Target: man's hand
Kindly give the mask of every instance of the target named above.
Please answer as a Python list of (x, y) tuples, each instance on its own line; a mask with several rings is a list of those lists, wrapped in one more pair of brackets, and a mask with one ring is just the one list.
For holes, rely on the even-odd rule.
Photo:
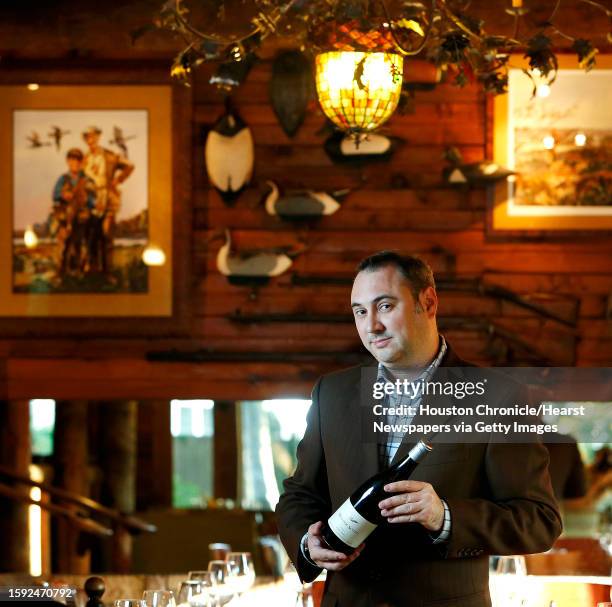
[(444, 505), (431, 485), (420, 481), (409, 480), (390, 483), (384, 487), (385, 491), (398, 494), (379, 502), (380, 514), (385, 517), (389, 523), (405, 523), (414, 522), (421, 523), (428, 531), (435, 532), (441, 530), (444, 520)]
[(364, 544), (362, 544), (356, 549), (354, 553), (348, 556), (340, 552), (332, 551), (325, 547), (321, 534), (323, 523), (320, 521), (311, 525), (308, 530), (308, 547), (310, 558), (321, 568), (332, 571), (339, 571), (343, 569), (355, 560), (362, 551)]

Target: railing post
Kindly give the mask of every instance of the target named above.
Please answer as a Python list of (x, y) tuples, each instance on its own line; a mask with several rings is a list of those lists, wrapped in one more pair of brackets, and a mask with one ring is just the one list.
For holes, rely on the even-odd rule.
[[(103, 491), (103, 500), (106, 505), (126, 513), (133, 513), (135, 509), (136, 493), (137, 406), (137, 401), (117, 402), (101, 403), (100, 408), (102, 439), (103, 445), (101, 463), (104, 472)], [(132, 537), (124, 526), (115, 524), (114, 529), (112, 556), (112, 571), (119, 573), (130, 573), (132, 557)]]
[[(31, 460), (31, 447), (29, 423), (29, 401), (0, 401), (0, 464), (23, 476), (29, 476), (29, 467)], [(28, 521), (28, 505), (0, 497), (0, 538), (2, 538), (2, 548), (0, 552), (0, 571), (24, 572), (28, 573), (30, 569)], [(16, 485), (16, 490), (22, 490), (27, 496), (29, 488)]]
[[(90, 496), (88, 473), (89, 463), (87, 421), (87, 401), (57, 401), (56, 406), (56, 420), (54, 438), (54, 459), (56, 475), (56, 486), (79, 495)], [(56, 559), (54, 570), (63, 573), (86, 574), (90, 572), (90, 550), (85, 544), (86, 536), (73, 526), (69, 521), (58, 519), (56, 525), (55, 555)], [(77, 505), (69, 505), (70, 509), (79, 510)]]

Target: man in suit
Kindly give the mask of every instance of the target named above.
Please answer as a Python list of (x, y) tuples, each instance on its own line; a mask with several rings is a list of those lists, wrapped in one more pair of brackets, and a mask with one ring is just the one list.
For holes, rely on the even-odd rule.
[[(356, 328), (363, 343), (379, 364), (373, 372), (357, 367), (323, 376), (314, 387), (306, 432), (297, 450), (298, 464), (294, 475), (285, 481), (285, 490), (276, 509), (281, 538), (302, 580), (311, 581), (324, 569), (328, 570), (323, 607), (490, 607), (488, 586), (488, 554), (536, 553), (549, 549), (561, 531), (561, 521), (551, 489), (546, 449), (539, 443), (511, 444), (512, 440), (437, 445), (409, 479), (385, 487), (391, 495), (378, 504), (386, 520), (350, 557), (327, 548), (321, 537), (322, 525), (360, 483), (405, 455), (419, 437), (387, 435), (368, 442), (361, 428), (363, 383), (371, 387), (372, 381), (419, 380), (437, 376), (445, 367), (466, 367), (438, 332), (436, 318), (438, 303), (432, 271), (421, 259), (383, 251), (364, 260), (358, 268), (351, 295)], [(388, 405), (417, 405), (393, 394)], [(516, 399), (517, 394), (510, 392), (499, 405)], [(391, 416), (389, 422), (411, 422)]]

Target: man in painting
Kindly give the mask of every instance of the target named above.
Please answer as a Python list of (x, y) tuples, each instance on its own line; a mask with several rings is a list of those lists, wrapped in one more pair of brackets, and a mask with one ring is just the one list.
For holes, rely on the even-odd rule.
[(58, 277), (63, 278), (67, 272), (84, 272), (87, 268), (87, 229), (91, 212), (94, 207), (96, 194), (95, 185), (83, 170), (84, 154), (79, 148), (72, 148), (67, 152), (66, 159), (68, 171), (59, 177), (53, 190), (52, 233), (54, 232), (57, 244), (57, 255)]
[(89, 149), (85, 156), (84, 165), (85, 173), (95, 182), (96, 192), (96, 204), (92, 214), (90, 226), (89, 246), (92, 265), (93, 270), (103, 272), (108, 280), (113, 280), (111, 273), (111, 259), (114, 229), (121, 202), (121, 193), (118, 186), (130, 176), (135, 166), (124, 157), (100, 145), (101, 129), (92, 125), (81, 134)]

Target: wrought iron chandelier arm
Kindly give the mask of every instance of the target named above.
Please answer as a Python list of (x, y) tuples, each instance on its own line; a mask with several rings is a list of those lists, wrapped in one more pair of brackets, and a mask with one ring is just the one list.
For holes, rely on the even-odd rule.
[(609, 9), (600, 3), (593, 0), (579, 0), (582, 2), (590, 5), (600, 9), (601, 10), (606, 13), (607, 16), (612, 17), (612, 10)]
[(393, 30), (391, 26), (392, 22), (390, 14), (387, 8), (385, 0), (381, 0), (381, 3), (385, 17), (389, 25), (389, 31), (396, 48), (402, 56), (414, 56), (421, 52), (427, 44), (433, 27), (433, 18), (436, 6), (436, 0), (431, 0), (428, 12), (428, 21), (426, 29), (424, 33), (423, 39), (420, 44), (416, 49), (408, 50), (404, 48)]
[(439, 3), (442, 10), (447, 18), (463, 32), (470, 37), (480, 42), (483, 40), (482, 36), (478, 35), (466, 26), (462, 21), (447, 5), (445, 0), (439, 0)]
[(547, 21), (548, 23), (552, 23), (552, 22), (556, 15), (559, 9), (561, 4), (561, 0), (557, 0), (553, 9)]

